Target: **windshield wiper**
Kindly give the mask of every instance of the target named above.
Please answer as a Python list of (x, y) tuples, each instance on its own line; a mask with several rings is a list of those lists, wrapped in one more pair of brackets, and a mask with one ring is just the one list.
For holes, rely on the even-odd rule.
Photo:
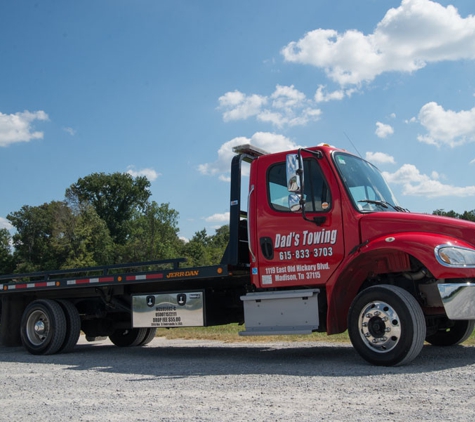
[(384, 201), (378, 200), (363, 199), (358, 201), (359, 202), (365, 202), (365, 203), (378, 205), (384, 208), (388, 208), (388, 204)]
[(401, 212), (410, 212), (409, 210), (400, 206), (395, 206), (390, 204), (396, 211)]
[(366, 203), (378, 205), (382, 207), (387, 209), (389, 207), (393, 208), (395, 211), (402, 212), (408, 212), (408, 210), (403, 208), (402, 207), (393, 205), (387, 201), (379, 200), (362, 199), (357, 202), (364, 202)]

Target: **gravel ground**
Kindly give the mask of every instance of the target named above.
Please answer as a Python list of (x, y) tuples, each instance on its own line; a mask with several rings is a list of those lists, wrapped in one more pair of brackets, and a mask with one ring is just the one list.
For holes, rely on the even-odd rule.
[(364, 362), (348, 344), (308, 343), (224, 344), (220, 342), (154, 339), (148, 346), (140, 348), (117, 348), (107, 341), (100, 343), (88, 343), (82, 338), (72, 354), (33, 357), (21, 348), (0, 348), (0, 421), (219, 421), (423, 421), (473, 420), (475, 409), (475, 348), (460, 346), (449, 348), (425, 346), (419, 357), (409, 365), (395, 368), (375, 367)]

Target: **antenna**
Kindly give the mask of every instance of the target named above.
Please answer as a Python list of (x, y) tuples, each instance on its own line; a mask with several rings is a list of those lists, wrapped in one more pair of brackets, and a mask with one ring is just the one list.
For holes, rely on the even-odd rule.
[(349, 137), (346, 133), (347, 132), (343, 132), (346, 137), (356, 151), (360, 157), (361, 159), (362, 157), (360, 153), (353, 143)]

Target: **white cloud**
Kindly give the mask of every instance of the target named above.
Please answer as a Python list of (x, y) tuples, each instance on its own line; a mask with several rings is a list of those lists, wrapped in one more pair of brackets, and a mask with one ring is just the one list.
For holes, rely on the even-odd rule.
[(446, 110), (435, 102), (431, 102), (424, 105), (419, 112), (418, 118), (421, 124), (428, 132), (428, 134), (418, 136), (418, 141), (437, 146), (447, 145), (451, 147), (455, 147), (466, 143), (475, 141), (475, 107), (470, 110), (464, 110), (457, 112), (450, 110)]
[(266, 104), (267, 98), (255, 94), (248, 96), (236, 90), (236, 91), (226, 93), (218, 99), (221, 108), (227, 109), (223, 114), (224, 121), (241, 120), (246, 119), (252, 116), (258, 115), (261, 111), (262, 106)]
[(366, 160), (374, 164), (395, 164), (395, 162), (394, 157), (391, 156), (387, 154), (380, 152), (374, 152), (376, 153), (371, 152), (367, 152), (366, 155)]
[(316, 103), (326, 102), (334, 100), (341, 100), (347, 97), (352, 97), (350, 96), (358, 90), (354, 89), (355, 88), (350, 89), (346, 89), (336, 90), (332, 92), (325, 92), (326, 86), (324, 85), (319, 85), (315, 94), (314, 99)]
[(439, 176), (436, 172), (429, 176), (421, 173), (414, 165), (408, 164), (404, 164), (401, 168), (394, 173), (383, 172), (384, 177), (389, 183), (402, 185), (404, 195), (432, 198), (448, 196), (451, 197), (462, 197), (475, 196), (475, 186), (458, 187), (451, 185), (444, 184), (437, 180)]
[(4, 114), (0, 112), (0, 147), (4, 147), (14, 143), (23, 142), (28, 142), (33, 139), (43, 139), (43, 132), (37, 131), (33, 131), (32, 124), (35, 120), (44, 121), (48, 120), (48, 115), (42, 110), (33, 112), (27, 111), (11, 114)]
[(63, 130), (70, 135), (73, 136), (76, 134), (76, 130), (70, 127), (64, 127)]
[(127, 170), (127, 173), (131, 175), (133, 177), (144, 176), (151, 182), (155, 181), (161, 174), (150, 168), (145, 168), (140, 170), (136, 170), (135, 171), (134, 166), (129, 166)]
[(455, 7), (450, 5), (445, 7), (436, 2), (428, 0), (403, 0), (398, 8), (389, 9), (384, 17), (377, 25), (373, 33), (366, 35), (356, 30), (349, 30), (343, 33), (330, 29), (318, 29), (308, 32), (300, 40), (291, 42), (281, 50), (286, 61), (312, 65), (324, 69), (328, 77), (341, 85), (356, 84), (366, 81), (371, 81), (377, 76), (388, 71), (413, 72), (425, 67), (427, 63), (465, 59), (475, 59), (475, 17), (470, 15), (466, 18), (462, 18)]
[(271, 123), (276, 126), (281, 127), (283, 123), (284, 117), (282, 113), (278, 112), (273, 112), (269, 110), (264, 110), (259, 114), (258, 119), (259, 120), (263, 122), (266, 122)]
[(205, 218), (206, 223), (207, 222), (218, 223), (228, 223), (229, 221), (230, 214), (229, 212), (226, 212), (222, 213), (217, 213)]
[(9, 221), (9, 220), (6, 219), (2, 217), (0, 217), (0, 229), (5, 228), (8, 230), (11, 230), (13, 227)]
[(223, 144), (218, 151), (218, 158), (215, 162), (202, 164), (198, 168), (199, 172), (205, 175), (219, 176), (220, 180), (229, 181), (229, 176), (232, 157), (236, 154), (233, 151), (233, 147), (245, 144), (251, 144), (259, 148), (269, 152), (276, 152), (299, 148), (294, 142), (282, 135), (266, 132), (256, 132), (251, 138), (239, 137), (233, 139)]
[(277, 85), (275, 91), (269, 96), (263, 96), (255, 94), (247, 95), (238, 91), (229, 92), (225, 94), (218, 99), (219, 105), (218, 109), (223, 110), (223, 120), (227, 122), (234, 120), (244, 120), (255, 116), (259, 121), (270, 123), (278, 127), (304, 125), (311, 121), (315, 121), (320, 118), (321, 112), (315, 105), (313, 101), (306, 98), (305, 94), (297, 90), (293, 85), (289, 86), (285, 86)]
[(376, 125), (377, 127), (375, 133), (379, 138), (385, 138), (388, 136), (393, 134), (394, 133), (394, 129), (389, 125), (381, 123), (382, 122), (377, 122)]
[(285, 86), (277, 85), (275, 90), (271, 97), (273, 100), (272, 107), (279, 109), (291, 109), (296, 107), (300, 107), (305, 104), (306, 98), (305, 94), (295, 89), (293, 85), (289, 86)]

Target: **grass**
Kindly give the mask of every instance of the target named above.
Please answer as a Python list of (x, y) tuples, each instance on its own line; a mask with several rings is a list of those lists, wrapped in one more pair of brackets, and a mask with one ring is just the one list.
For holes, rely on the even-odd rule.
[[(290, 342), (317, 341), (350, 343), (347, 332), (329, 336), (325, 333), (313, 333), (309, 335), (287, 335), (265, 336), (239, 336), (239, 332), (244, 330), (244, 326), (236, 324), (228, 324), (228, 325), (209, 327), (186, 327), (171, 329), (162, 328), (157, 330), (157, 336), (169, 339), (208, 340), (216, 340), (228, 343), (236, 342), (243, 343), (276, 342), (281, 341)], [(462, 344), (471, 346), (475, 345), (475, 332)]]
[(240, 336), (239, 332), (244, 330), (244, 326), (236, 324), (230, 324), (226, 325), (211, 327), (185, 327), (173, 329), (162, 328), (157, 330), (157, 336), (169, 339), (210, 340), (217, 340), (229, 343), (233, 342), (250, 343), (280, 341), (296, 342), (311, 341), (350, 342), (347, 333), (340, 334), (329, 336), (325, 333), (313, 333), (309, 335), (288, 335), (266, 336)]

